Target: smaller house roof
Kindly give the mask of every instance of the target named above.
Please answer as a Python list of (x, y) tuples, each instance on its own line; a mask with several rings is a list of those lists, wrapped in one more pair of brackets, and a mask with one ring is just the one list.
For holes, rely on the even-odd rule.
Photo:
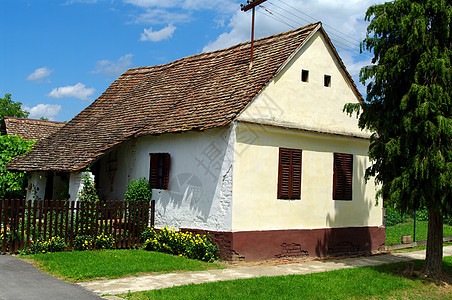
[(45, 138), (49, 136), (63, 127), (67, 123), (44, 120), (29, 119), (13, 117), (5, 117), (1, 122), (1, 135), (17, 135), (27, 140), (39, 140)]

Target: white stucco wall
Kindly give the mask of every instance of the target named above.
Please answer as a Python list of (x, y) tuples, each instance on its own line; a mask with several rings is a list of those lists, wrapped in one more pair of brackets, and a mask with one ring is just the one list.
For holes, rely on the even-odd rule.
[(86, 174), (91, 177), (92, 180), (94, 180), (94, 175), (90, 172), (75, 172), (70, 174), (69, 183), (69, 194), (70, 196), (69, 201), (76, 201), (79, 193), (82, 190), (83, 186), (83, 182), (82, 178), (84, 174)]
[[(375, 194), (375, 186), (372, 179), (365, 185), (364, 174), (365, 170), (369, 163), (367, 155), (368, 140), (355, 138), (313, 133), (296, 130), (272, 128), (267, 126), (244, 124), (239, 124), (236, 133), (236, 150), (233, 180), (233, 231), (251, 230), (296, 229), (365, 226), (382, 226), (382, 200), (376, 207)], [(302, 149), (302, 177), (301, 200), (283, 200), (277, 199), (279, 147)], [(332, 200), (333, 174), (333, 152), (353, 154), (354, 159), (353, 172), (353, 201)]]
[(30, 176), (28, 179), (28, 184), (27, 188), (26, 197), (27, 200), (31, 200), (44, 199), (46, 186), (47, 176), (46, 172), (31, 172)]
[(232, 208), (232, 201), (233, 147), (234, 139), (233, 128), (224, 128), (205, 131), (142, 137), (125, 142), (105, 156), (100, 163), (100, 184), (101, 192), (107, 199), (123, 199), (127, 188), (128, 181), (132, 179), (149, 178), (150, 158), (149, 153), (169, 153), (171, 157), (169, 186), (168, 190), (154, 189), (152, 199), (156, 200), (155, 227), (192, 228), (200, 228), (210, 230), (231, 230)]
[[(356, 118), (351, 118), (342, 111), (345, 103), (358, 102), (357, 97), (333, 53), (321, 33), (317, 32), (299, 51), (292, 59), (269, 83), (243, 113), (239, 116), (239, 120), (278, 126), (346, 135), (369, 137), (369, 134), (360, 130)], [(302, 70), (309, 70), (309, 82), (302, 82), (301, 77)], [(325, 87), (323, 83), (324, 75), (331, 75), (331, 87)]]

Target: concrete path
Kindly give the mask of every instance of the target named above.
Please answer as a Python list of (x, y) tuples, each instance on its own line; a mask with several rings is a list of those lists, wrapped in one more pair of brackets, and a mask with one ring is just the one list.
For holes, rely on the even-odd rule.
[[(252, 278), (257, 277), (315, 273), (355, 267), (374, 266), (384, 264), (425, 258), (425, 250), (412, 252), (392, 254), (377, 255), (366, 257), (359, 257), (334, 260), (315, 261), (282, 265), (270, 266), (241, 267), (218, 270), (201, 271), (187, 272), (124, 278), (120, 279), (83, 282), (79, 284), (85, 288), (101, 295), (107, 293), (112, 295), (124, 293), (166, 288), (176, 286), (191, 284), (197, 284), (210, 282)], [(452, 256), (452, 246), (444, 247), (444, 256)]]
[(44, 273), (27, 263), (9, 255), (0, 255), (0, 300), (20, 300), (24, 299), (37, 300), (50, 300), (54, 299), (77, 300), (79, 299), (94, 300), (102, 299), (95, 294), (86, 290), (79, 285), (71, 284)]

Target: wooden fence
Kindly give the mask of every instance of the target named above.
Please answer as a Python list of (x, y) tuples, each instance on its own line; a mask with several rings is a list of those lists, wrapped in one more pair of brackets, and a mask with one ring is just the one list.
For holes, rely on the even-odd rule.
[(104, 201), (96, 203), (62, 201), (58, 200), (38, 200), (34, 201), (19, 199), (0, 199), (0, 251), (5, 252), (16, 252), (30, 247), (32, 241), (41, 240), (48, 240), (53, 237), (59, 237), (65, 240), (68, 250), (72, 250), (74, 246), (74, 240), (77, 235), (96, 237), (102, 234), (110, 235), (115, 239), (114, 248), (133, 248), (141, 245), (141, 232), (148, 226), (154, 226), (155, 201), (150, 202), (145, 201), (139, 204), (130, 204), (124, 201)]

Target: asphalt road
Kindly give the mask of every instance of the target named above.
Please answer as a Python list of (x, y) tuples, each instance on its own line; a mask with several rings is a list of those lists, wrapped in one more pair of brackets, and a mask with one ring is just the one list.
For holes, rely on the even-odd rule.
[(94, 300), (103, 299), (95, 294), (77, 285), (65, 282), (42, 272), (31, 265), (12, 256), (8, 255), (0, 255), (0, 300), (20, 300), (24, 299), (31, 300), (51, 300), (55, 299), (62, 300), (81, 299)]

